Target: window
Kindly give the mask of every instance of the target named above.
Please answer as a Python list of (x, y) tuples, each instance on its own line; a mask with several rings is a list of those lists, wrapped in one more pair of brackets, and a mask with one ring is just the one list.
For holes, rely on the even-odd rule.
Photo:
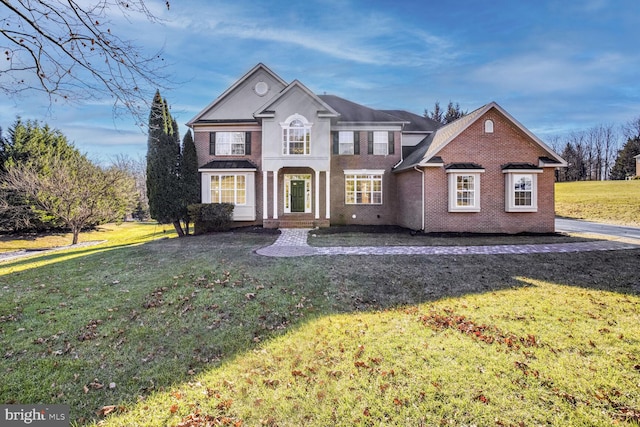
[(251, 155), (251, 132), (210, 132), (209, 153), (212, 155), (220, 156), (243, 155)]
[(371, 130), (368, 134), (368, 154), (379, 155), (385, 155), (394, 154), (395, 150), (394, 131), (379, 131), (371, 132)]
[(345, 170), (345, 204), (382, 204), (382, 173), (367, 173), (367, 171), (357, 171), (362, 173), (349, 174)]
[(449, 212), (480, 212), (480, 170), (474, 171), (455, 171), (457, 172), (448, 171), (449, 175)]
[(517, 173), (506, 171), (506, 187), (505, 208), (507, 212), (537, 212), (537, 174), (542, 172), (524, 173), (520, 171)]
[(310, 154), (310, 125), (303, 116), (296, 114), (289, 118), (286, 122), (281, 124), (283, 131), (283, 155), (306, 155)]
[(246, 205), (246, 177), (243, 175), (213, 175), (211, 178), (211, 203), (230, 203), (236, 205)]
[(354, 132), (350, 131), (341, 131), (338, 133), (339, 137), (339, 155), (354, 155)]
[(493, 133), (494, 131), (494, 124), (492, 120), (486, 120), (484, 123), (484, 129), (485, 133)]
[(215, 155), (245, 155), (245, 132), (216, 132), (215, 143)]
[(388, 146), (389, 142), (388, 137), (388, 132), (373, 132), (373, 155), (388, 155)]

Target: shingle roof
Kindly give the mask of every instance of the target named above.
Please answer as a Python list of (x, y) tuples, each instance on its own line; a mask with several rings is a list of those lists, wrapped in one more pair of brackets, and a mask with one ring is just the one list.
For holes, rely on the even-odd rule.
[(257, 171), (257, 166), (247, 160), (214, 160), (198, 168), (201, 169), (256, 169)]
[(319, 95), (317, 96), (340, 114), (338, 121), (341, 122), (363, 122), (367, 123), (380, 122), (403, 124), (405, 120), (380, 110), (375, 110), (370, 108), (353, 102), (334, 95)]
[(502, 170), (525, 170), (540, 169), (541, 171), (541, 168), (533, 164), (529, 163), (508, 163), (504, 165), (502, 165)]
[(452, 163), (445, 166), (446, 171), (447, 170), (455, 170), (459, 169), (470, 170), (484, 169), (481, 165), (474, 163), (469, 163), (471, 162), (467, 163)]
[(379, 110), (409, 122), (404, 126), (403, 131), (408, 132), (432, 132), (444, 125), (432, 119), (403, 110)]
[(419, 143), (415, 150), (396, 167), (394, 171), (398, 172), (429, 163), (431, 159), (435, 156), (450, 142), (488, 111), (492, 108), (496, 109), (509, 120), (520, 129), (557, 161), (558, 166), (566, 166), (566, 162), (549, 147), (522, 125), (495, 102), (491, 102), (440, 128)]

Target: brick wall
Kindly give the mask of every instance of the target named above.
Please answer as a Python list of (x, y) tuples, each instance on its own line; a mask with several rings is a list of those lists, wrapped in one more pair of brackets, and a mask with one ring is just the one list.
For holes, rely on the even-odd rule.
[(422, 230), (422, 210), (421, 206), (422, 202), (422, 174), (414, 170), (408, 170), (396, 175), (397, 193), (398, 225), (414, 230)]
[[(244, 225), (261, 224), (263, 215), (262, 192), (262, 173), (261, 168), (262, 148), (261, 144), (262, 132), (255, 127), (222, 126), (219, 128), (194, 129), (194, 144), (196, 148), (199, 168), (204, 165), (213, 160), (248, 160), (258, 167), (255, 176), (256, 204), (256, 222), (243, 222), (238, 224)], [(217, 131), (221, 132), (228, 131), (234, 131), (251, 132), (251, 154), (243, 156), (214, 156), (209, 153), (210, 131)]]
[[(537, 166), (539, 157), (548, 154), (518, 128), (493, 108), (470, 126), (438, 153), (443, 159), (445, 164), (471, 162), (479, 164), (486, 170), (481, 175), (480, 212), (448, 212), (448, 185), (446, 171), (442, 168), (425, 168), (425, 232), (470, 232), (483, 233), (554, 232), (554, 168), (545, 168), (543, 173), (537, 175), (538, 183), (538, 211), (533, 213), (505, 212), (505, 175), (502, 170), (502, 166), (507, 163), (530, 163)], [(408, 171), (401, 174), (401, 182), (407, 186), (402, 191), (403, 197), (410, 197), (418, 188), (412, 175), (418, 172)], [(484, 123), (488, 118), (494, 121), (494, 133), (486, 134), (484, 130)], [(414, 229), (415, 219), (411, 217), (403, 218), (399, 222)]]
[[(378, 225), (397, 225), (397, 186), (396, 181), (397, 175), (391, 172), (392, 167), (400, 161), (401, 151), (401, 132), (395, 132), (394, 139), (394, 154), (385, 156), (368, 154), (368, 137), (366, 131), (360, 131), (360, 154), (350, 155), (339, 155), (333, 154), (331, 160), (331, 225), (351, 224)], [(382, 178), (382, 193), (383, 203), (379, 205), (346, 205), (345, 200), (345, 178), (344, 171), (350, 169), (376, 169), (385, 171)]]

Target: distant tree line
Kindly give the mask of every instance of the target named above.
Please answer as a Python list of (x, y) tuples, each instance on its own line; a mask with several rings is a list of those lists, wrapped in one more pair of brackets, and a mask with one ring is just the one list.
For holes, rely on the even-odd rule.
[(564, 137), (553, 137), (549, 145), (567, 161), (568, 166), (559, 170), (557, 174), (557, 181), (610, 180), (623, 180), (636, 175), (635, 162), (634, 156), (640, 154), (640, 117), (618, 128), (612, 125), (598, 125), (583, 131), (572, 132)]

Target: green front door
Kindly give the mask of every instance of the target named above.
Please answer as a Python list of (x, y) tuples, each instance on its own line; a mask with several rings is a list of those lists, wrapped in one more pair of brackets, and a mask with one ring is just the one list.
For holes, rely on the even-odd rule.
[(291, 188), (291, 212), (305, 212), (305, 180), (293, 180), (290, 182)]

